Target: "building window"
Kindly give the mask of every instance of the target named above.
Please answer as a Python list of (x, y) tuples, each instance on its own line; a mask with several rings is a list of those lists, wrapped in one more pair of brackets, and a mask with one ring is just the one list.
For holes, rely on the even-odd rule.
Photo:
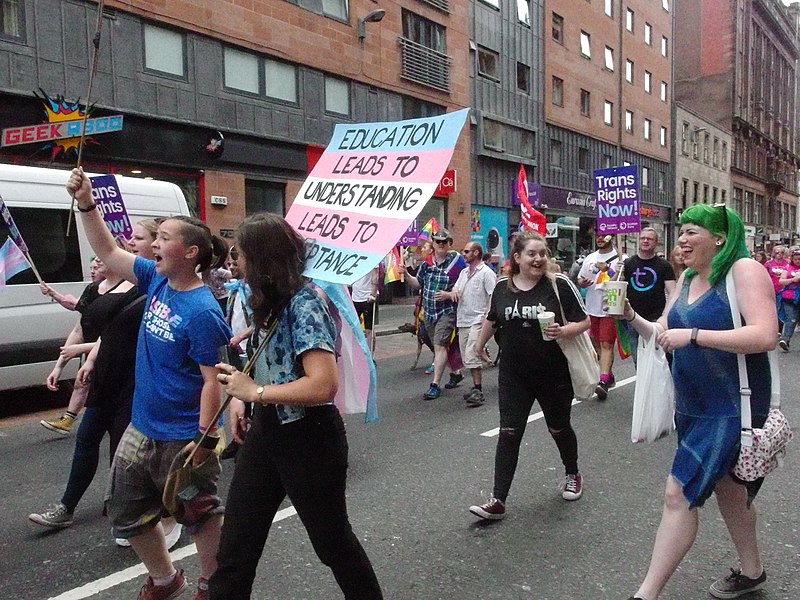
[(403, 9), (402, 13), (403, 25), (403, 36), (400, 40), (402, 51), (402, 65), (401, 78), (442, 91), (449, 92), (450, 88), (450, 66), (453, 60), (446, 55), (446, 28), (413, 12)]
[(662, 6), (665, 11), (669, 11), (669, 0), (662, 0)]
[(552, 80), (552, 104), (559, 106), (563, 106), (563, 80), (553, 75)]
[(715, 205), (717, 203), (718, 197), (718, 189), (717, 187), (713, 187), (712, 190), (712, 201)]
[(555, 13), (552, 13), (552, 36), (553, 40), (563, 45), (564, 37), (564, 19), (559, 15)]
[(245, 179), (245, 214), (250, 215), (262, 212), (267, 212), (283, 216), (284, 212), (285, 184)]
[(0, 0), (0, 37), (21, 38), (23, 29), (22, 25), (23, 21), (22, 15), (23, 5), (22, 0)]
[(146, 70), (182, 77), (186, 77), (185, 54), (185, 39), (183, 34), (167, 29), (144, 24), (144, 48), (145, 58), (144, 65)]
[(722, 141), (721, 170), (727, 170), (728, 166), (728, 147), (727, 142)]
[(326, 112), (349, 116), (351, 112), (350, 95), (350, 86), (348, 82), (344, 80), (328, 76), (325, 76), (325, 108)]
[(589, 150), (586, 148), (579, 148), (578, 155), (578, 169), (580, 173), (589, 174)]
[(606, 16), (613, 17), (613, 6), (614, 0), (604, 0), (604, 13)]
[(256, 55), (231, 48), (226, 47), (224, 50), (224, 86), (229, 89), (247, 92), (253, 94), (259, 94), (260, 90), (259, 70), (259, 59)]
[(667, 146), (667, 129), (665, 126), (661, 126), (660, 131), (660, 144), (663, 148)]
[(709, 162), (710, 148), (710, 134), (706, 133), (704, 137), (703, 154), (703, 162), (707, 164)]
[(530, 11), (529, 0), (517, 0), (517, 10), (518, 18), (519, 22), (527, 26), (530, 26)]
[(721, 191), (721, 201), (722, 203), (726, 203), (726, 191), (727, 190), (723, 189)]
[(590, 35), (582, 30), (580, 36), (580, 46), (581, 54), (589, 59), (591, 56), (590, 39)]
[(660, 192), (664, 192), (665, 190), (666, 173), (662, 170), (658, 170), (657, 191)]
[(719, 139), (715, 137), (713, 142), (712, 159), (712, 164), (715, 168), (719, 166)]
[(626, 65), (625, 78), (628, 83), (633, 83), (634, 75), (634, 62), (629, 59), (626, 59)]
[(322, 6), (323, 14), (345, 21), (347, 21), (349, 16), (348, 11), (348, 0), (322, 0)]
[(693, 203), (697, 203), (699, 199), (699, 183), (695, 181), (693, 183)]
[(604, 154), (603, 157), (603, 168), (611, 168), (612, 166), (612, 156), (608, 154)]
[(694, 131), (692, 138), (692, 157), (695, 161), (699, 159), (699, 132)]
[(499, 54), (486, 48), (479, 46), (477, 51), (478, 63), (478, 71), (479, 75), (486, 77), (495, 81), (499, 81), (499, 74), (498, 70), (499, 58)]
[(650, 94), (652, 90), (652, 75), (649, 71), (645, 71), (644, 78), (644, 89), (646, 93)]
[(649, 175), (650, 169), (647, 167), (643, 166), (641, 169), (641, 183), (642, 187), (649, 187)]
[(526, 94), (530, 94), (530, 67), (517, 61), (517, 90)]
[(668, 55), (668, 38), (664, 36), (662, 36), (661, 43), (661, 53), (663, 57), (667, 57)]
[(688, 179), (683, 178), (681, 186), (681, 207), (685, 207), (687, 203), (688, 187)]
[(688, 149), (689, 135), (689, 128), (690, 126), (688, 122), (683, 122), (681, 132), (681, 150), (682, 154), (687, 155), (687, 157), (689, 153)]
[(661, 101), (666, 102), (667, 102), (668, 90), (668, 84), (662, 80), (661, 84), (661, 88), (660, 97)]
[(644, 119), (643, 128), (644, 139), (650, 141), (651, 137), (652, 121), (649, 119)]
[(607, 46), (605, 48), (605, 68), (610, 71), (614, 71), (614, 64), (613, 49)]
[(591, 96), (590, 92), (584, 89), (581, 89), (580, 102), (580, 110), (582, 116), (590, 117), (591, 101)]
[(644, 40), (647, 45), (652, 45), (652, 26), (648, 23), (646, 21), (644, 29)]
[(265, 86), (266, 96), (294, 103), (298, 103), (297, 78), (297, 67), (289, 64), (268, 59), (264, 59)]
[(704, 204), (708, 204), (709, 196), (709, 185), (704, 183), (703, 188), (703, 196), (702, 201)]
[(551, 167), (557, 168), (561, 168), (561, 153), (562, 143), (560, 140), (552, 139), (550, 141), (550, 159)]
[(604, 103), (604, 124), (611, 126), (613, 125), (613, 103), (606, 100)]
[(625, 131), (628, 133), (633, 133), (633, 121), (634, 115), (633, 111), (627, 110), (625, 112)]
[(404, 96), (402, 100), (402, 119), (423, 118), (445, 115), (446, 111), (446, 107), (438, 104), (428, 102), (407, 96)]
[(503, 128), (501, 123), (488, 119), (483, 119), (483, 136), (484, 146), (499, 151), (504, 151)]
[(634, 33), (635, 15), (634, 11), (627, 7), (626, 12), (626, 31)]

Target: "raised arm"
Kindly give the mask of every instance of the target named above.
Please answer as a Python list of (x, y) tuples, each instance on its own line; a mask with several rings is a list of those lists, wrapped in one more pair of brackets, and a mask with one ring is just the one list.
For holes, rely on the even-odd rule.
[(67, 191), (75, 197), (89, 243), (99, 259), (113, 271), (132, 283), (136, 283), (133, 267), (135, 259), (134, 255), (118, 247), (106, 226), (100, 213), (91, 195), (91, 182), (81, 168), (73, 170), (66, 185)]

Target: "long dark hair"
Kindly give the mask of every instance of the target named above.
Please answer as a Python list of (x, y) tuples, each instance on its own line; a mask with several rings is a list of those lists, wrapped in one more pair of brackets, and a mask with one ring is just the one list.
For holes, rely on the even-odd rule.
[(270, 213), (259, 213), (246, 218), (238, 228), (235, 237), (235, 245), (245, 259), (245, 277), (251, 289), (250, 305), (254, 315), (253, 321), (257, 327), (263, 327), (272, 313), (282, 309), (290, 299), (306, 282), (302, 274), (305, 266), (306, 248), (304, 240), (284, 218)]
[(178, 215), (164, 220), (175, 220), (181, 223), (180, 235), (185, 246), (198, 246), (198, 253), (196, 267), (199, 272), (203, 273), (209, 270), (224, 266), (228, 253), (227, 246), (221, 238), (212, 234), (208, 226), (199, 219), (190, 216)]

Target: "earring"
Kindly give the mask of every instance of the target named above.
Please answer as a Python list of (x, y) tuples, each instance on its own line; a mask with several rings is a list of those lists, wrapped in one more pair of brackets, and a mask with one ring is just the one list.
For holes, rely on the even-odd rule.
[(716, 246), (720, 246), (724, 243), (720, 240), (716, 241)]

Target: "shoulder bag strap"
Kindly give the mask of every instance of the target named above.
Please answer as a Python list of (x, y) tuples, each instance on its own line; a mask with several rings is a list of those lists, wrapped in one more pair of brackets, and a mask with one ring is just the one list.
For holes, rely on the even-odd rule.
[[(741, 401), (740, 403), (741, 421), (742, 445), (752, 445), (751, 393), (746, 366), (745, 355), (741, 353), (737, 353)], [(742, 328), (741, 314), (739, 310), (732, 270), (732, 267), (726, 275), (726, 288), (734, 329)]]
[[(554, 275), (552, 282), (553, 288), (558, 301), (562, 319), (563, 326), (567, 324), (567, 322), (561, 301), (559, 292), (557, 286), (556, 278)], [(544, 275), (545, 277), (548, 275)]]

